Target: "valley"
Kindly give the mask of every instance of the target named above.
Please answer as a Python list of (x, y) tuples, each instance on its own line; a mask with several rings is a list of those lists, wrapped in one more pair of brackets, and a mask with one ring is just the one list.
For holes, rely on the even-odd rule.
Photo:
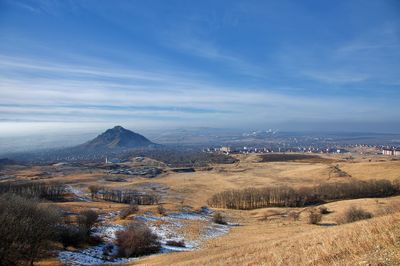
[[(36, 265), (191, 265), (217, 265), (221, 264), (238, 265), (331, 265), (378, 264), (385, 260), (391, 265), (400, 258), (398, 239), (395, 232), (399, 231), (400, 197), (400, 159), (375, 153), (365, 154), (361, 152), (313, 154), (301, 152), (283, 152), (209, 153), (197, 150), (187, 151), (155, 144), (144, 137), (119, 127), (114, 127), (85, 144), (86, 154), (103, 154), (96, 159), (86, 160), (63, 160), (43, 161), (39, 156), (25, 162), (19, 157), (2, 160), (0, 172), (0, 193), (10, 198), (10, 193), (29, 198), (41, 198), (37, 206), (56, 208), (62, 221), (60, 235), (36, 261)], [(148, 234), (135, 249), (129, 248), (123, 242), (130, 234)], [(75, 158), (83, 149), (74, 147), (64, 150)], [(154, 238), (153, 248), (145, 247), (145, 242)], [(150, 147), (136, 147), (136, 140)], [(387, 255), (368, 256), (369, 251)], [(128, 250), (137, 250), (138, 255), (127, 254)], [(358, 215), (354, 221), (348, 222), (350, 215)], [(364, 244), (353, 247), (353, 240)], [(140, 231), (130, 232), (130, 227)], [(87, 226), (85, 221), (92, 221)], [(141, 238), (137, 235), (132, 240)], [(151, 150), (150, 156), (145, 152)]]
[[(394, 181), (399, 178), (400, 168), (400, 160), (393, 160), (379, 156), (357, 157), (349, 161), (342, 155), (331, 155), (319, 156), (304, 160), (278, 160), (267, 161), (261, 154), (235, 155), (236, 162), (231, 164), (214, 164), (205, 169), (194, 169), (194, 172), (177, 172), (160, 162), (146, 158), (138, 160), (135, 156), (131, 161), (112, 164), (84, 164), (76, 165), (68, 163), (31, 166), (10, 165), (2, 168), (2, 174), (14, 177), (13, 181), (62, 183), (67, 186), (67, 195), (65, 201), (54, 203), (66, 213), (78, 213), (83, 210), (95, 210), (102, 217), (113, 217), (100, 219), (94, 230), (94, 235), (106, 231), (105, 243), (97, 247), (88, 247), (83, 249), (60, 251), (58, 258), (40, 260), (40, 265), (57, 263), (71, 265), (86, 265), (110, 263), (119, 263), (139, 265), (197, 264), (212, 265), (223, 263), (246, 265), (252, 264), (251, 260), (239, 261), (237, 256), (252, 256), (255, 264), (272, 259), (270, 253), (262, 251), (256, 256), (252, 255), (258, 249), (267, 250), (274, 245), (282, 246), (284, 250), (290, 247), (286, 241), (290, 239), (318, 238), (320, 234), (343, 234), (341, 230), (353, 225), (336, 225), (338, 219), (348, 207), (355, 205), (367, 210), (377, 216), (382, 215), (382, 210), (391, 208), (400, 203), (400, 196), (395, 196), (390, 198), (342, 200), (320, 205), (329, 208), (329, 214), (323, 216), (318, 225), (309, 225), (307, 215), (312, 206), (297, 208), (266, 208), (251, 210), (237, 210), (206, 208), (209, 199), (216, 193), (232, 189), (240, 189), (248, 187), (259, 188), (270, 186), (310, 187), (324, 183), (342, 183), (354, 180), (365, 181), (376, 179)], [(125, 260), (116, 259), (111, 255), (103, 258), (103, 249), (107, 244), (113, 244), (115, 240), (115, 233), (131, 220), (142, 220), (160, 237), (163, 244), (161, 255)], [(128, 205), (91, 197), (90, 186), (96, 186), (113, 190), (132, 190), (159, 196), (158, 203), (154, 205), (139, 205), (139, 212), (122, 219), (118, 214)], [(118, 173), (108, 170), (118, 166), (128, 166), (132, 168), (155, 167), (161, 171), (158, 176), (147, 176)], [(218, 225), (212, 221), (214, 212), (222, 213), (229, 225)], [(299, 258), (289, 258), (281, 254), (278, 261), (272, 260), (271, 265), (290, 263)], [(184, 241), (184, 247), (167, 246), (167, 241)], [(290, 217), (290, 212), (299, 212), (298, 219), (294, 220)], [(359, 252), (358, 257), (351, 257), (350, 261), (360, 259), (365, 252)], [(160, 214), (156, 208), (161, 205), (166, 213)], [(326, 260), (317, 256), (315, 260), (319, 262)], [(281, 252), (279, 248), (274, 247), (274, 252)], [(317, 241), (332, 241), (327, 238)], [(350, 258), (342, 257), (345, 262)], [(315, 244), (310, 242), (310, 248)]]
[(0, 0), (0, 266), (198, 266), (400, 266), (400, 1), (386, 0), (297, 1), (293, 0), (146, 1), (30, 0)]

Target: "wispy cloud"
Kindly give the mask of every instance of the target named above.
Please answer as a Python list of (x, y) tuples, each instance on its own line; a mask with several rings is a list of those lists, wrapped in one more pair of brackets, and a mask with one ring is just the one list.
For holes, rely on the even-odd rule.
[[(339, 23), (336, 15), (342, 16), (344, 7), (339, 6), (334, 16), (317, 5), (307, 8), (297, 8), (299, 4), (277, 3), (251, 4), (247, 9), (240, 4), (223, 4), (183, 3), (177, 8), (173, 4), (160, 1), (153, 5), (128, 1), (112, 5), (106, 2), (58, 1), (6, 1), (8, 19), (0, 23), (0, 121), (92, 121), (108, 123), (120, 120), (143, 124), (150, 120), (152, 124), (171, 123), (189, 125), (198, 124), (224, 126), (266, 125), (283, 121), (334, 121), (396, 120), (400, 109), (395, 102), (399, 95), (400, 73), (400, 45), (398, 15), (387, 16), (388, 4), (376, 4), (378, 10), (358, 7), (354, 16), (347, 16)], [(371, 13), (374, 21), (364, 20)]]
[[(62, 64), (52, 65), (48, 62), (6, 57), (2, 56), (0, 67), (12, 74), (13, 78), (0, 76), (0, 119), (9, 119), (31, 121), (113, 121), (122, 119), (126, 121), (147, 120), (161, 121), (165, 119), (170, 119), (183, 122), (196, 120), (203, 121), (212, 118), (213, 125), (243, 123), (259, 123), (276, 122), (282, 119), (322, 119), (328, 115), (331, 119), (338, 119), (344, 115), (358, 120), (367, 114), (374, 116), (379, 109), (380, 103), (375, 106), (367, 106), (363, 100), (349, 100), (338, 97), (325, 98), (320, 96), (310, 97), (280, 93), (265, 87), (255, 90), (244, 89), (240, 87), (222, 86), (189, 76), (190, 78), (180, 76), (175, 73), (145, 72), (133, 69), (123, 69), (94, 66), (66, 65)], [(38, 75), (26, 75), (26, 71), (32, 71)], [(384, 112), (391, 112), (390, 108)]]
[(169, 47), (175, 50), (189, 55), (195, 57), (207, 59), (212, 63), (219, 63), (225, 67), (232, 69), (233, 73), (252, 77), (257, 77), (266, 78), (268, 74), (264, 67), (249, 61), (237, 54), (230, 53), (225, 49), (219, 48), (218, 45), (209, 40), (201, 39), (190, 34), (179, 35), (175, 33), (171, 33), (163, 36), (163, 43)]
[(367, 81), (369, 77), (368, 75), (360, 73), (352, 73), (351, 71), (339, 70), (324, 71), (318, 70), (308, 70), (300, 72), (303, 74), (303, 75), (311, 79), (326, 83), (339, 84), (357, 83), (360, 82)]

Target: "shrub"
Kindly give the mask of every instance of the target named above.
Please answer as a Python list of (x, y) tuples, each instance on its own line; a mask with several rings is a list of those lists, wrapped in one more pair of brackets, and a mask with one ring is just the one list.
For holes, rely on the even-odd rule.
[(349, 223), (361, 220), (368, 219), (372, 218), (373, 216), (370, 212), (366, 211), (361, 208), (353, 206), (351, 206), (345, 211), (344, 215), (340, 218), (338, 222), (341, 223)]
[(85, 228), (81, 228), (77, 226), (73, 225), (64, 225), (60, 227), (59, 234), (59, 240), (60, 242), (63, 246), (65, 248), (69, 246), (78, 247), (82, 246), (82, 244), (86, 242), (87, 238), (87, 232)]
[(0, 195), (0, 264), (5, 265), (33, 264), (33, 262), (42, 252), (46, 250), (50, 241), (57, 240), (57, 233), (61, 220), (59, 211), (53, 207), (39, 204), (39, 202), (33, 199), (28, 200), (13, 194)]
[(323, 206), (319, 207), (319, 209), (320, 213), (324, 215), (325, 214), (329, 214), (330, 212), (327, 207)]
[(398, 212), (400, 212), (400, 205), (398, 203), (394, 202), (389, 202), (391, 203), (386, 204), (383, 206), (381, 206), (377, 213), (377, 217), (378, 216), (386, 215)]
[(159, 251), (161, 247), (161, 245), (158, 239), (158, 236), (153, 233), (144, 223), (138, 222), (132, 222), (123, 230), (116, 233), (116, 242), (119, 247), (119, 255), (123, 257), (135, 257), (155, 253)]
[(78, 224), (81, 230), (84, 230), (89, 237), (91, 230), (93, 226), (96, 222), (98, 218), (98, 214), (95, 211), (91, 210), (84, 210), (86, 211), (82, 211), (78, 217)]
[(170, 240), (166, 242), (166, 245), (178, 247), (185, 247), (185, 245), (184, 240), (177, 241), (175, 240)]
[(160, 215), (165, 215), (166, 211), (166, 210), (162, 204), (160, 204), (159, 206), (158, 204), (157, 210)]
[(139, 208), (137, 204), (133, 203), (131, 203), (128, 207), (121, 210), (120, 214), (120, 218), (123, 219), (124, 219), (130, 215), (138, 212)]
[(213, 222), (219, 224), (226, 225), (227, 223), (224, 216), (221, 213), (217, 212), (213, 215)]
[(98, 218), (98, 214), (95, 211), (91, 210), (85, 210), (81, 212), (80, 213), (78, 220), (79, 218), (79, 223), (87, 227), (87, 228), (91, 228), (96, 222)]
[(91, 198), (93, 199), (95, 198), (97, 193), (98, 193), (100, 189), (101, 188), (95, 185), (90, 185), (88, 188), (91, 194)]
[(292, 211), (288, 213), (288, 217), (294, 221), (298, 221), (300, 218), (300, 212)]
[(322, 214), (320, 213), (321, 212), (315, 209), (312, 209), (309, 214), (309, 223), (312, 224), (318, 224), (322, 219)]

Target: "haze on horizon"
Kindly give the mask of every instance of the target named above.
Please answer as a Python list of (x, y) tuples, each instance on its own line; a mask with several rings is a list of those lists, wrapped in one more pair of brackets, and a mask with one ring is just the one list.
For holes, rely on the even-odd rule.
[(279, 128), (289, 130), (400, 132), (400, 17), (400, 2), (395, 0), (375, 1), (153, 1), (33, 1), (1, 0), (0, 5), (0, 131), (2, 136), (43, 132), (72, 131), (98, 132), (118, 124), (133, 130), (187, 127), (207, 127), (245, 129)]

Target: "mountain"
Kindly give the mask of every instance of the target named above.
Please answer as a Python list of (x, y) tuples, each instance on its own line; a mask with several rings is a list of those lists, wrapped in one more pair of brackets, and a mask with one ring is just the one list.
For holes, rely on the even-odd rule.
[(115, 126), (115, 127), (107, 130), (92, 140), (79, 146), (81, 148), (90, 149), (108, 149), (112, 150), (116, 149), (120, 149), (139, 148), (152, 146), (157, 145), (145, 137), (139, 134), (132, 131), (126, 129), (120, 126)]

